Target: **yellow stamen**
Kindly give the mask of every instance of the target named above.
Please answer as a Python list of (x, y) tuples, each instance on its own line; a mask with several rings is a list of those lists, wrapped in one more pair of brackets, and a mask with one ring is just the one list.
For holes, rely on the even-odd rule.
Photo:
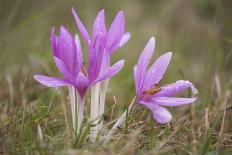
[(162, 89), (158, 87), (158, 84), (154, 84), (154, 86), (153, 87), (149, 89), (144, 91), (143, 93), (146, 94), (154, 95), (155, 94), (161, 90)]

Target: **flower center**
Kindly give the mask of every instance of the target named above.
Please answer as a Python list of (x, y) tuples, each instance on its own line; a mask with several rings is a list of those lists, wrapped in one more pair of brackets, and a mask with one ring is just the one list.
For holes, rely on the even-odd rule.
[(159, 92), (161, 89), (162, 88), (158, 87), (158, 84), (154, 84), (150, 89), (144, 91), (143, 94), (148, 94), (153, 95)]

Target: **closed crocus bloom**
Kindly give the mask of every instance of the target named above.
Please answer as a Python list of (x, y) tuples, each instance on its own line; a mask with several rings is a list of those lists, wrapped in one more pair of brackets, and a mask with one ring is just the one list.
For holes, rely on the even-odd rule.
[(171, 113), (164, 106), (179, 106), (192, 103), (197, 99), (195, 98), (189, 98), (173, 97), (182, 92), (190, 88), (191, 88), (193, 94), (197, 94), (198, 92), (197, 90), (191, 82), (183, 80), (176, 81), (175, 83), (159, 87), (158, 85), (164, 74), (170, 62), (172, 56), (172, 52), (168, 52), (159, 57), (153, 65), (149, 69), (148, 67), (149, 63), (154, 51), (155, 45), (155, 39), (152, 37), (147, 44), (144, 50), (141, 54), (137, 64), (134, 68), (134, 76), (136, 88), (136, 94), (137, 98), (136, 101), (137, 103), (145, 106), (151, 110), (153, 117), (158, 123), (162, 124), (167, 123), (171, 121), (172, 117)]
[(42, 75), (34, 75), (35, 80), (46, 86), (50, 87), (71, 86), (75, 87), (81, 97), (83, 98), (88, 87), (89, 83), (89, 81), (83, 65), (82, 51), (81, 50), (78, 36), (74, 37), (62, 26), (60, 29), (60, 34), (56, 37), (54, 33), (55, 31), (54, 27), (51, 32), (51, 41), (54, 60), (56, 65), (60, 72), (63, 76), (63, 78), (54, 77), (50, 77)]
[(88, 44), (89, 52), (89, 66), (88, 71), (89, 79), (92, 85), (91, 90), (91, 120), (93, 120), (93, 124), (97, 124), (97, 125), (91, 128), (90, 137), (90, 141), (95, 141), (97, 134), (102, 128), (102, 122), (98, 125), (97, 123), (104, 112), (105, 99), (107, 87), (108, 87), (109, 79), (120, 71), (124, 64), (124, 60), (120, 60), (110, 67), (110, 55), (114, 53), (118, 48), (123, 46), (130, 38), (130, 33), (125, 33), (125, 22), (124, 15), (122, 11), (118, 12), (110, 27), (107, 32), (105, 24), (105, 14), (104, 10), (101, 10), (96, 17), (93, 25), (91, 38), (83, 25), (73, 7), (72, 12), (79, 30), (86, 43)]
[[(74, 37), (67, 31), (65, 27), (61, 26), (59, 35), (55, 37), (55, 28), (52, 29), (51, 34), (51, 41), (52, 51), (54, 59), (56, 65), (63, 77), (63, 78), (54, 77), (50, 77), (42, 75), (34, 75), (34, 79), (40, 83), (46, 86), (51, 87), (56, 87), (67, 86), (69, 87), (71, 107), (72, 117), (72, 121), (73, 127), (75, 131), (79, 130), (84, 116), (84, 99), (86, 92), (90, 85), (90, 81), (89, 81), (87, 73), (83, 65), (83, 58), (79, 39), (77, 35)], [(76, 123), (77, 111), (78, 113), (78, 126)]]

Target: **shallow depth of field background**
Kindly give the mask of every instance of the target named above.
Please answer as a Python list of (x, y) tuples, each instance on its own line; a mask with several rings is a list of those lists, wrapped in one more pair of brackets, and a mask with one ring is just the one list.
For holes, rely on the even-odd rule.
[[(147, 151), (158, 151), (172, 153), (181, 151), (185, 154), (194, 153), (219, 152), (223, 150), (229, 152), (232, 145), (232, 113), (231, 108), (232, 68), (232, 22), (231, 18), (232, 12), (232, 2), (228, 0), (171, 0), (167, 1), (137, 0), (80, 0), (76, 1), (54, 0), (0, 0), (0, 151), (11, 153), (21, 152), (25, 153), (51, 151), (68, 150), (70, 141), (66, 135), (66, 131), (62, 106), (62, 97), (66, 105), (68, 105), (67, 90), (63, 88), (59, 90), (43, 87), (31, 78), (33, 74), (43, 74), (53, 76), (61, 76), (53, 63), (50, 46), (50, 31), (52, 26), (56, 27), (57, 33), (60, 25), (64, 25), (74, 34), (78, 33), (70, 8), (74, 6), (85, 26), (91, 32), (94, 19), (100, 9), (105, 9), (106, 17), (106, 22), (108, 26), (120, 9), (124, 11), (126, 22), (126, 30), (132, 33), (131, 40), (116, 53), (112, 57), (112, 62), (121, 59), (127, 60), (123, 69), (117, 76), (111, 79), (109, 92), (107, 96), (107, 102), (108, 114), (115, 103), (113, 97), (116, 97), (116, 105), (113, 114), (114, 119), (122, 113), (133, 98), (135, 93), (132, 68), (137, 62), (138, 57), (150, 37), (155, 35), (156, 41), (156, 50), (153, 60), (165, 52), (173, 51), (173, 58), (161, 84), (166, 84), (181, 79), (189, 80), (195, 84), (199, 91), (197, 102), (191, 106), (178, 107), (170, 109), (174, 116), (172, 123), (181, 126), (177, 131), (171, 126), (159, 127), (151, 118), (149, 111), (144, 108), (138, 110), (139, 116), (135, 116), (131, 124), (133, 129), (130, 133), (142, 126), (149, 129), (154, 126), (155, 139), (151, 140), (150, 134), (142, 133), (135, 136), (130, 148), (133, 152), (127, 152), (126, 147), (122, 154)], [(124, 142), (123, 138), (117, 139), (107, 148), (110, 153), (120, 153), (120, 140)], [(86, 150), (102, 150), (92, 144), (88, 144), (79, 148)], [(38, 124), (42, 128), (43, 136), (42, 143), (38, 136)], [(86, 59), (86, 46), (82, 40), (83, 53)], [(135, 122), (141, 123), (137, 126), (133, 126)], [(105, 120), (109, 122), (110, 118), (106, 116)]]

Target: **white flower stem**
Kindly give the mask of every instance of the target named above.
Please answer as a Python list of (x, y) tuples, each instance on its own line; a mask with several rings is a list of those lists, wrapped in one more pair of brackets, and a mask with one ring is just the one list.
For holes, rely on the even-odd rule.
[[(100, 97), (99, 110), (98, 117), (99, 115), (98, 119), (98, 123), (103, 116), (105, 107), (105, 99), (108, 86), (109, 82), (109, 79), (106, 80), (101, 82), (100, 85)], [(101, 131), (103, 124), (103, 119), (97, 126), (97, 133)]]
[(110, 130), (108, 134), (103, 140), (103, 144), (106, 144), (113, 136), (116, 132), (118, 128), (119, 127), (125, 124), (125, 122), (127, 115), (128, 114), (130, 113), (133, 106), (135, 102), (136, 98), (135, 96), (128, 108), (119, 118)]
[(78, 96), (79, 98), (79, 100), (77, 99), (79, 102), (78, 120), (77, 130), (77, 134), (81, 133), (80, 132), (81, 127), (84, 117), (84, 108), (85, 100)]
[(69, 89), (70, 105), (71, 109), (72, 123), (73, 128), (76, 133), (76, 128), (77, 130), (76, 125), (76, 111), (77, 113), (76, 107), (77, 103), (76, 105), (75, 88), (72, 86), (70, 86)]
[(97, 135), (97, 127), (98, 119), (97, 121), (98, 116), (99, 106), (99, 95), (100, 87), (99, 83), (98, 83), (93, 86), (92, 85), (91, 92), (91, 109), (90, 118), (92, 122), (93, 125), (96, 125), (92, 127), (90, 129), (90, 141), (95, 142)]

